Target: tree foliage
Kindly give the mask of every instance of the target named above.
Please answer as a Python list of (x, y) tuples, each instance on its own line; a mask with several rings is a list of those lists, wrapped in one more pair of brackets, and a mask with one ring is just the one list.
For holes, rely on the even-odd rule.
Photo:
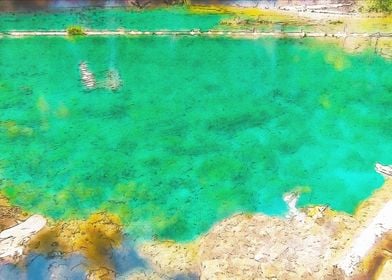
[(392, 11), (392, 0), (368, 0), (368, 10), (372, 12), (382, 12), (391, 13)]
[(189, 0), (164, 0), (164, 3), (168, 5), (190, 5), (191, 3), (191, 1)]

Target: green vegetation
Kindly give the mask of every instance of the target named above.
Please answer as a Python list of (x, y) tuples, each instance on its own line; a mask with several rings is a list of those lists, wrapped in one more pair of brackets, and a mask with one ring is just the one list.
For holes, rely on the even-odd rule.
[(81, 26), (71, 26), (67, 28), (67, 31), (68, 35), (73, 36), (84, 35), (86, 34), (84, 30)]
[(339, 25), (345, 23), (343, 21), (339, 20), (336, 20), (328, 22), (332, 25)]
[(172, 5), (191, 5), (191, 0), (166, 0), (166, 3), (168, 3)]
[(368, 0), (368, 10), (372, 12), (381, 12), (392, 13), (392, 1), (390, 0)]

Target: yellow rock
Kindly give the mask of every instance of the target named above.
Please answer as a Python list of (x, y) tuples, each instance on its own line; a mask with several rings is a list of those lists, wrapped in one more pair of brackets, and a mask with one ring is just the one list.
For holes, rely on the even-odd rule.
[(369, 198), (361, 203), (356, 210), (354, 217), (360, 221), (361, 223), (365, 223), (376, 216), (377, 214), (385, 204), (388, 201), (392, 200), (392, 179), (388, 179), (390, 180), (386, 180), (383, 186), (375, 191)]
[(165, 275), (175, 275), (180, 272), (189, 274), (198, 273), (198, 242), (187, 243), (183, 244), (171, 241), (166, 241), (162, 242), (156, 241), (158, 242), (151, 242), (142, 244), (138, 246), (138, 250), (141, 256), (145, 257), (149, 261), (151, 266), (158, 272)]
[(381, 272), (378, 277), (377, 280), (390, 280), (392, 277), (392, 260), (388, 260), (384, 265), (381, 271)]
[(31, 251), (46, 253), (58, 251), (65, 253), (82, 252), (89, 261), (92, 268), (97, 269), (104, 267), (111, 269), (112, 265), (109, 259), (111, 249), (119, 245), (122, 239), (122, 233), (119, 218), (113, 215), (105, 213), (97, 213), (92, 215), (86, 220), (75, 220), (67, 222), (63, 222), (57, 223), (52, 226), (45, 229), (36, 236), (29, 245)]
[(28, 218), (28, 216), (26, 213), (22, 212), (20, 208), (12, 206), (7, 198), (0, 194), (0, 231), (2, 231), (7, 228), (14, 226), (19, 222), (17, 221), (22, 221)]
[(116, 275), (114, 271), (103, 267), (98, 268), (100, 269), (90, 270), (87, 276), (86, 280), (114, 280), (116, 277)]

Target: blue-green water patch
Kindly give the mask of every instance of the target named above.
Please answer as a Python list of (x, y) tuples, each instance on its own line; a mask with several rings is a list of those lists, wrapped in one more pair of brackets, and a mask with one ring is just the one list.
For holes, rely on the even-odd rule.
[[(4, 193), (16, 204), (29, 211), (39, 212), (57, 219), (84, 217), (95, 211), (108, 211), (119, 215), (130, 233), (139, 238), (159, 237), (180, 240), (192, 239), (209, 229), (212, 224), (236, 212), (262, 212), (272, 215), (284, 214), (286, 208), (282, 200), (282, 194), (298, 186), (308, 186), (312, 191), (302, 197), (301, 204), (328, 204), (335, 209), (352, 212), (360, 201), (382, 184), (382, 178), (373, 171), (375, 162), (392, 163), (392, 132), (390, 128), (392, 99), (391, 62), (369, 52), (350, 56), (338, 47), (310, 39), (298, 40), (269, 39), (255, 40), (237, 40), (226, 38), (157, 37), (139, 38), (115, 37), (87, 37), (75, 40), (55, 38), (0, 39), (0, 159)], [(78, 65), (84, 60), (100, 81), (109, 69), (116, 69), (122, 80), (122, 87), (114, 92), (103, 89), (85, 91), (81, 83)]]
[(206, 31), (217, 26), (223, 18), (227, 18), (229, 15), (215, 14), (193, 14), (188, 9), (180, 7), (174, 7), (170, 8), (159, 8), (143, 10), (120, 8), (102, 9), (98, 8), (82, 9), (66, 9), (57, 11), (45, 12), (41, 11), (33, 12), (0, 12), (0, 31), (21, 30), (36, 30), (40, 31), (53, 30), (64, 30), (73, 25), (79, 25), (87, 29), (102, 30), (113, 30), (124, 29), (150, 31), (167, 30), (173, 30), (178, 31), (185, 30), (198, 29)]

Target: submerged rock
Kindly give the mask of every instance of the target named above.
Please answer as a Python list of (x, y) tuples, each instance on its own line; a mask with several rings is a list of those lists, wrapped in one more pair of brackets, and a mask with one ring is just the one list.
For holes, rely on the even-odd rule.
[(96, 80), (94, 74), (90, 71), (86, 62), (81, 62), (79, 65), (79, 69), (81, 77), (81, 80), (84, 86), (88, 89), (94, 89), (96, 86)]
[(113, 69), (112, 69), (107, 72), (105, 86), (108, 89), (114, 91), (119, 89), (121, 85), (122, 82), (119, 74), (117, 70)]
[(104, 213), (97, 213), (92, 215), (87, 220), (76, 220), (65, 222), (59, 222), (47, 227), (36, 236), (29, 245), (30, 252), (51, 255), (80, 253), (88, 260), (88, 279), (114, 279), (115, 271), (111, 257), (111, 253), (114, 248), (120, 245), (122, 238), (122, 231), (120, 222), (118, 218), (112, 215)]
[(328, 280), (349, 279), (374, 279), (383, 269), (383, 265), (391, 258), (392, 254), (385, 254), (385, 249), (392, 251), (392, 232), (386, 232), (382, 237), (377, 239), (373, 247), (360, 261), (354, 272), (350, 275), (346, 275), (338, 265), (349, 251), (356, 236), (365, 230), (386, 203), (391, 200), (392, 186), (392, 181), (386, 181), (383, 187), (375, 192), (371, 197), (360, 205), (354, 216), (334, 211), (325, 206), (315, 206), (298, 209), (303, 219), (299, 219), (294, 216), (288, 218), (267, 216), (262, 214), (239, 214), (221, 221), (200, 239), (190, 243), (160, 242), (143, 243), (138, 249), (154, 271), (172, 280), (179, 271), (195, 274), (202, 279), (322, 279)]

